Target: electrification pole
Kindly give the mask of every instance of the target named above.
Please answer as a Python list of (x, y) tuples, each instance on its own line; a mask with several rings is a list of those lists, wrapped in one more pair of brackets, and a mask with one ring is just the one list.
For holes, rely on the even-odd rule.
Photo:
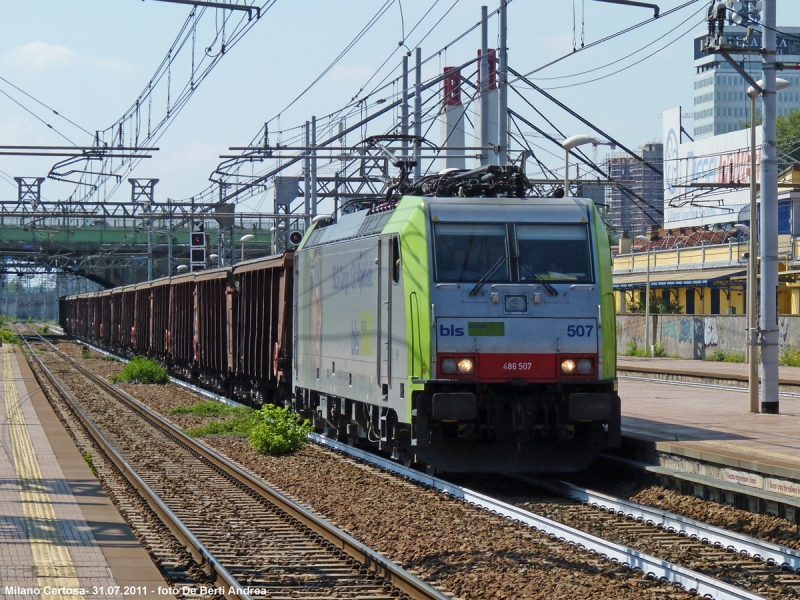
[[(402, 96), (403, 100), (401, 106), (401, 134), (405, 136), (409, 135), (409, 103), (408, 99), (409, 89), (409, 68), (408, 53), (402, 58)], [(403, 158), (408, 158), (408, 142), (404, 139), (401, 144), (401, 154)]]
[(500, 0), (500, 37), (499, 60), (499, 83), (498, 136), (497, 144), (499, 148), (498, 162), (500, 166), (506, 166), (508, 161), (508, 135), (507, 131), (508, 125), (508, 107), (507, 66), (508, 62), (507, 49), (507, 0)]
[[(414, 111), (414, 133), (417, 138), (422, 138), (422, 101), (421, 97), (422, 77), (422, 52), (420, 47), (415, 48), (415, 88)], [(421, 157), (421, 149), (418, 140), (414, 148), (414, 156), (416, 163), (414, 170), (414, 179), (417, 183), (421, 177), (422, 172)]]
[[(308, 149), (310, 145), (310, 125), (307, 120), (305, 123), (305, 145), (306, 149), (304, 153), (305, 154), (304, 163), (304, 212), (306, 216), (304, 220), (305, 230), (308, 230), (310, 226), (310, 217), (309, 219), (311, 197), (310, 166), (310, 154)], [(287, 231), (289, 223), (287, 219), (286, 224)]]
[(764, 0), (763, 9), (762, 53), (763, 109), (763, 143), (761, 167), (761, 195), (760, 234), (762, 252), (761, 263), (760, 310), (762, 338), (761, 369), (761, 412), (775, 414), (779, 413), (778, 324), (777, 297), (778, 287), (778, 186), (776, 128), (777, 109), (776, 80), (776, 0)]
[[(488, 6), (481, 6), (481, 46), (480, 69), (480, 79), (479, 83), (481, 116), (480, 123), (480, 146), (484, 147), (492, 145), (489, 139), (489, 114), (490, 110), (489, 87), (490, 80), (489, 75), (488, 29)], [(481, 152), (481, 166), (489, 165), (491, 161), (487, 150), (483, 149)]]
[[(316, 139), (316, 117), (312, 115), (311, 128), (311, 152), (312, 156), (311, 163), (310, 186), (311, 186), (310, 209), (310, 219), (313, 219), (317, 214), (317, 176)], [(307, 216), (305, 229), (307, 232), (309, 219)]]

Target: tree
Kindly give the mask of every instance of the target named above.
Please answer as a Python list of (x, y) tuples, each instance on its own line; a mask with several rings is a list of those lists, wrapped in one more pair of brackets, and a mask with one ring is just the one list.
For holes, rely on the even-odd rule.
[[(787, 115), (778, 115), (776, 122), (776, 127), (778, 154), (779, 172), (788, 168), (794, 163), (800, 163), (800, 110), (793, 110)], [(763, 122), (762, 115), (758, 111), (755, 125), (760, 126)], [(744, 122), (742, 129), (750, 129), (750, 122)]]

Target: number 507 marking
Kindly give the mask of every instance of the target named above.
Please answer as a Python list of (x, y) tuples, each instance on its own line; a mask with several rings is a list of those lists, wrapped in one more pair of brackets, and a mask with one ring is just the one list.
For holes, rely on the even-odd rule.
[(567, 333), (568, 337), (582, 337), (591, 336), (594, 326), (592, 325), (569, 325), (567, 329)]

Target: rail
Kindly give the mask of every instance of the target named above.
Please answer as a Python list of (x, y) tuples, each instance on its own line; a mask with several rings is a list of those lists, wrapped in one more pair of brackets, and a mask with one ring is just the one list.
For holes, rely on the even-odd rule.
[(703, 574), (587, 533), (471, 490), (414, 470), (393, 461), (385, 459), (318, 434), (311, 434), (314, 441), (365, 461), (386, 470), (441, 491), (466, 502), (528, 525), (546, 534), (571, 544), (575, 544), (653, 576), (681, 586), (702, 596), (710, 596), (718, 600), (732, 600), (759, 599), (763, 597)]
[[(226, 598), (245, 600), (252, 600), (250, 595), (242, 591), (245, 586), (241, 585), (194, 535), (134, 470), (99, 430), (70, 394), (33, 351), (26, 336), (21, 336), (34, 360), (53, 386), (58, 390), (90, 435), (112, 461), (123, 476), (142, 496), (145, 501), (172, 533), (189, 551), (197, 564), (200, 565), (217, 587), (227, 589)], [(55, 349), (53, 345), (37, 334), (40, 339)]]
[(780, 565), (800, 572), (800, 551), (799, 551), (730, 531), (683, 516), (579, 487), (563, 481), (550, 485), (532, 479), (536, 484), (550, 488), (562, 495), (650, 524), (662, 527), (667, 530), (677, 532), (691, 538), (746, 554), (769, 563)]
[[(37, 334), (38, 338), (71, 363), (75, 369), (153, 424), (163, 429), (202, 458), (254, 492), (362, 564), (377, 576), (390, 583), (413, 599), (447, 600), (448, 597), (350, 536), (320, 518), (236, 465), (207, 446), (191, 437), (162, 416), (84, 367), (47, 340)], [(120, 470), (124, 473), (130, 471), (128, 467)], [(31, 352), (41, 366), (41, 360)]]

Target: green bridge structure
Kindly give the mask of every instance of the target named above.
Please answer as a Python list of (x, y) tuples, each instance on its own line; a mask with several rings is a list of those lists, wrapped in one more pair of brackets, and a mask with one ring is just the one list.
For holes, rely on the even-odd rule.
[[(0, 275), (28, 275), (60, 272), (84, 277), (106, 288), (136, 283), (174, 274), (180, 265), (189, 265), (190, 232), (201, 223), (205, 232), (206, 268), (213, 268), (268, 255), (282, 248), (274, 248), (272, 230), (275, 221), (267, 216), (253, 215), (217, 217), (209, 210), (176, 211), (173, 204), (169, 210), (137, 211), (127, 215), (109, 215), (72, 211), (60, 212), (40, 205), (31, 210), (6, 210), (6, 203), (0, 202)], [(254, 236), (245, 242), (238, 241), (247, 234)]]

